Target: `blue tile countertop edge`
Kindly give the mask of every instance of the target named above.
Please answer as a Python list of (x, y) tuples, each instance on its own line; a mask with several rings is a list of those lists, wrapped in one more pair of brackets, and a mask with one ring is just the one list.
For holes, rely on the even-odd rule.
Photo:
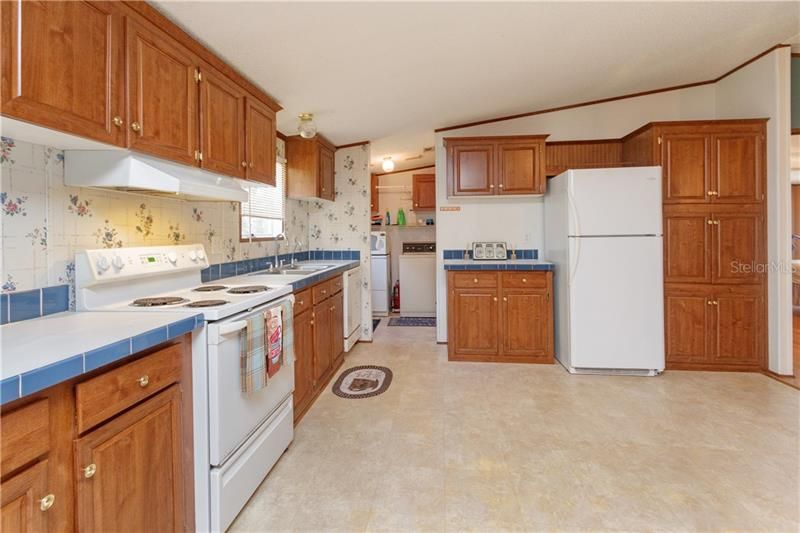
[(3, 379), (0, 383), (0, 404), (5, 404), (96, 369), (192, 331), (205, 323), (202, 313), (190, 317), (184, 318), (161, 327), (79, 354), (21, 374)]
[(502, 270), (525, 271), (555, 271), (555, 264), (544, 262), (515, 262), (511, 260), (503, 262), (493, 262), (477, 261), (466, 263), (462, 260), (456, 260), (450, 263), (445, 259), (444, 264), (444, 270), (484, 270), (493, 271)]
[(23, 291), (0, 294), (0, 325), (17, 322), (24, 320), (45, 316), (56, 313), (67, 311), (69, 307), (69, 285), (63, 284)]

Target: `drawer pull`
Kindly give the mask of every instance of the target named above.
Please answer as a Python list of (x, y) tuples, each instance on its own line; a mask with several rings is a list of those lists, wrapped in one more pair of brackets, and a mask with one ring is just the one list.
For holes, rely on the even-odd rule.
[(144, 388), (145, 387), (149, 384), (149, 377), (148, 375), (144, 375), (137, 380), (137, 381), (140, 387)]
[(528, 278), (524, 278), (522, 279), (523, 283), (527, 283), (528, 280), (526, 279)]
[(141, 126), (138, 122), (135, 122), (131, 123), (131, 129), (136, 132), (140, 132), (141, 130)]
[(52, 494), (48, 494), (39, 500), (40, 506), (40, 511), (46, 511), (50, 509), (53, 505), (55, 501), (55, 496)]
[(327, 291), (325, 290), (321, 290), (322, 295), (323, 294), (327, 294)]
[(478, 278), (474, 278), (473, 281), (474, 283), (478, 283)]
[(123, 125), (123, 120), (120, 116), (117, 116), (113, 117), (112, 121), (115, 126), (120, 127)]
[(92, 463), (82, 469), (84, 474), (85, 479), (86, 478), (92, 478), (95, 474), (97, 470), (96, 464)]
[(247, 163), (246, 161), (242, 161), (241, 164), (242, 167), (247, 167)]

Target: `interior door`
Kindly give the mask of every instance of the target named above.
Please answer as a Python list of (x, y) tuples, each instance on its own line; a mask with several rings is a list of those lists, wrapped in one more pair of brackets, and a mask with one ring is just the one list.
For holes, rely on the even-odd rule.
[(552, 329), (549, 295), (546, 290), (538, 291), (533, 291), (529, 289), (503, 289), (502, 293), (501, 310), (502, 346), (501, 355), (512, 356), (549, 356), (550, 337)]
[[(174, 385), (75, 441), (75, 474), (77, 494), (77, 522), (80, 531), (117, 531), (123, 523), (125, 528), (132, 531), (182, 531), (184, 524), (184, 489), (181, 412), (181, 394), (179, 385)], [(95, 472), (90, 478), (84, 475), (85, 469), (94, 464)]]
[(245, 113), (244, 108), (245, 96), (244, 91), (223, 76), (210, 69), (202, 69), (202, 80), (200, 85), (201, 147), (202, 157), (201, 166), (205, 169), (235, 177), (244, 177), (246, 172), (245, 149)]
[(462, 355), (497, 355), (499, 350), (499, 321), (497, 289), (453, 289), (454, 298), (452, 302), (454, 309), (450, 312), (454, 313), (453, 336), (449, 341), (455, 344), (454, 353)]
[[(48, 525), (49, 509), (43, 509), (41, 500), (48, 495), (48, 460), (42, 460), (11, 478), (3, 482), (2, 491), (0, 498), (0, 532), (33, 533), (48, 531)], [(55, 505), (59, 503), (57, 495), (53, 494), (54, 499), (50, 505)]]
[(152, 31), (128, 19), (126, 48), (129, 79), (129, 146), (134, 149), (190, 165), (197, 165), (195, 150), (199, 152), (198, 115), (197, 60), (192, 54), (156, 31)]
[(528, 142), (524, 143), (514, 142), (499, 142), (497, 151), (498, 163), (498, 194), (545, 194), (544, 143)]
[(709, 212), (690, 212), (684, 211), (674, 212), (666, 211), (664, 215), (664, 272), (665, 282), (682, 283), (707, 283), (712, 281), (712, 252), (713, 218)]
[(662, 163), (663, 171), (664, 203), (706, 203), (709, 199), (708, 192), (711, 188), (711, 159), (712, 143), (710, 135), (691, 133), (665, 133), (662, 137)]
[(482, 143), (468, 144), (454, 143), (448, 146), (448, 178), (451, 196), (462, 196), (491, 195), (495, 194), (495, 145), (491, 143)]
[(761, 282), (765, 274), (761, 271), (763, 254), (761, 250), (762, 246), (762, 216), (757, 213), (738, 212), (740, 213), (713, 213), (713, 246), (712, 251), (714, 260), (713, 281), (719, 283), (757, 284)]
[(713, 137), (714, 149), (714, 189), (716, 193), (714, 197), (714, 202), (757, 203), (763, 201), (762, 180), (763, 173), (762, 166), (763, 159), (762, 148), (762, 139), (760, 133), (731, 133), (729, 134), (718, 134)]
[(275, 186), (276, 182), (276, 133), (275, 112), (256, 100), (248, 97), (246, 101), (246, 128), (247, 158), (247, 179)]
[(713, 305), (713, 296), (702, 286), (682, 289), (665, 288), (665, 324), (666, 358), (667, 363), (707, 363), (711, 361), (714, 348), (713, 332), (716, 323)]
[(124, 71), (124, 37), (123, 16), (113, 2), (70, 1), (66, 2), (2, 2), (2, 82), (0, 88), (3, 114), (111, 144), (125, 146)]

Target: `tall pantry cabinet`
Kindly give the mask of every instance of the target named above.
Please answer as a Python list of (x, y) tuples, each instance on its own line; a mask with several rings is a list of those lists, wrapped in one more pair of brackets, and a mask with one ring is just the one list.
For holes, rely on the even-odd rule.
[(765, 119), (751, 120), (672, 122), (648, 124), (623, 139), (623, 159), (635, 164), (663, 166), (663, 207), (666, 363), (669, 369), (758, 370), (764, 366), (766, 327), (766, 200)]

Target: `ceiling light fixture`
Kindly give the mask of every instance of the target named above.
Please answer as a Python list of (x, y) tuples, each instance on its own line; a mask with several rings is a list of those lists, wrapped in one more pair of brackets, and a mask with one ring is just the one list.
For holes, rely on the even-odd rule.
[(307, 139), (311, 139), (316, 135), (317, 131), (317, 127), (313, 120), (313, 113), (302, 113), (298, 115), (299, 121), (297, 130), (301, 137)]
[(391, 156), (388, 156), (383, 159), (382, 166), (382, 168), (384, 172), (391, 172), (395, 169), (395, 164)]

